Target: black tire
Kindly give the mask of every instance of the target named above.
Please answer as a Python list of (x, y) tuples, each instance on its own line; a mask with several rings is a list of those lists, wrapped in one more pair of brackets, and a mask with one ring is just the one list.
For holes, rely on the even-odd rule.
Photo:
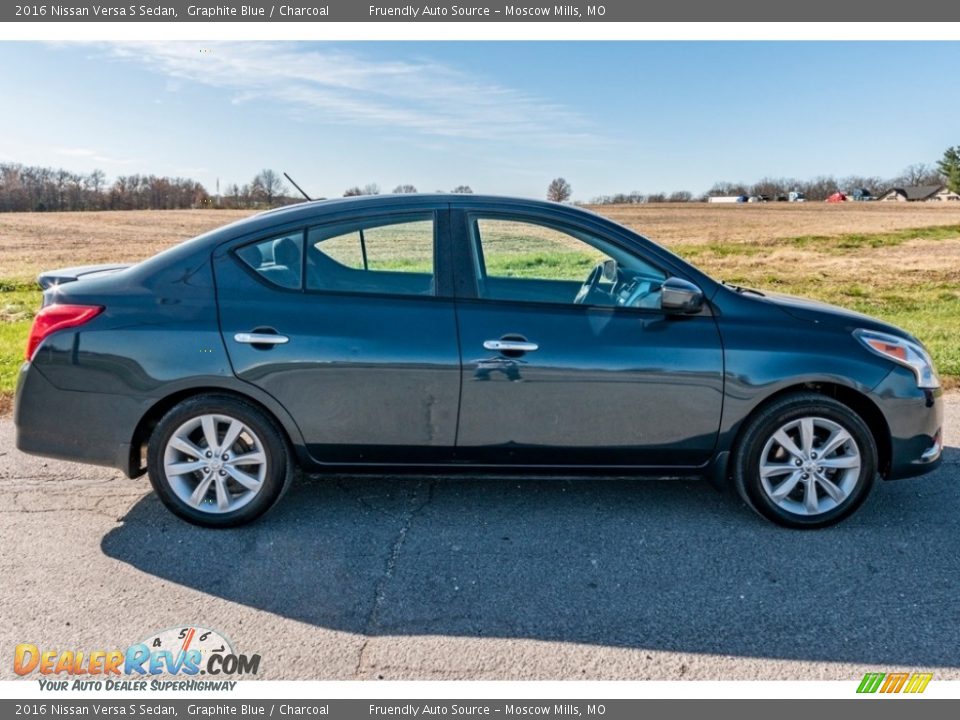
[[(155, 428), (148, 443), (147, 462), (150, 481), (160, 499), (168, 509), (181, 518), (193, 524), (210, 528), (234, 527), (248, 523), (260, 517), (277, 502), (292, 479), (295, 469), (287, 443), (274, 421), (258, 408), (235, 397), (222, 395), (202, 395), (185, 400), (174, 407), (163, 416)], [(174, 484), (181, 489), (193, 481), (197, 486), (211, 471), (207, 468), (170, 479), (165, 470), (165, 453), (174, 434), (185, 425), (201, 417), (212, 415), (238, 420), (250, 431), (236, 440), (230, 451), (251, 439), (259, 442), (259, 448), (252, 444), (247, 450), (261, 450), (265, 460), (262, 480), (255, 492), (250, 491), (250, 498), (237, 509), (218, 511), (214, 509), (219, 492), (214, 483), (208, 482), (209, 491), (204, 495), (210, 499), (197, 506), (191, 505), (179, 496)], [(238, 494), (228, 496), (243, 498), (247, 489), (232, 483)], [(197, 448), (206, 449), (203, 438), (198, 436)], [(228, 474), (224, 482), (232, 482)], [(261, 472), (258, 459), (257, 472)], [(189, 460), (189, 454), (182, 459)]]
[[(765, 518), (785, 527), (808, 529), (820, 528), (837, 523), (852, 514), (865, 500), (873, 486), (878, 466), (876, 442), (869, 428), (860, 416), (847, 406), (829, 397), (814, 393), (795, 393), (783, 397), (762, 408), (750, 419), (742, 432), (734, 452), (733, 479), (735, 487), (746, 504)], [(808, 514), (790, 511), (777, 502), (765, 488), (760, 471), (761, 457), (768, 442), (774, 442), (773, 437), (778, 430), (802, 418), (814, 418), (841, 426), (849, 435), (859, 455), (859, 474), (851, 469), (845, 480), (851, 487), (845, 498), (839, 502), (829, 496), (819, 484), (814, 491), (827, 507), (823, 512)], [(796, 488), (781, 502), (799, 507), (806, 495), (805, 486), (802, 481), (796, 483)], [(795, 456), (784, 454), (781, 448), (780, 452), (790, 463), (799, 464)], [(845, 445), (844, 453), (852, 454), (851, 445)]]

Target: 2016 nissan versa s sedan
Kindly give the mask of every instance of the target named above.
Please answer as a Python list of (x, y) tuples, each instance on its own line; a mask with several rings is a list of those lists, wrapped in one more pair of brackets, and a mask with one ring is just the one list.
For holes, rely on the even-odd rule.
[(31, 332), (16, 397), (17, 446), (25, 452), (111, 466), (134, 478), (146, 471), (160, 499), (177, 515), (200, 526), (234, 526), (257, 518), (276, 502), (298, 466), (313, 472), (348, 473), (398, 471), (489, 474), (706, 476), (716, 482), (731, 482), (751, 508), (774, 522), (793, 527), (819, 527), (841, 520), (862, 504), (876, 477), (901, 478), (933, 470), (941, 455), (942, 392), (929, 356), (920, 342), (898, 328), (832, 306), (720, 284), (656, 244), (595, 214), (559, 204), (479, 196), (415, 195), (354, 198), (301, 204), (261, 214), (194, 238), (133, 266), (88, 266), (43, 273), (44, 301)]

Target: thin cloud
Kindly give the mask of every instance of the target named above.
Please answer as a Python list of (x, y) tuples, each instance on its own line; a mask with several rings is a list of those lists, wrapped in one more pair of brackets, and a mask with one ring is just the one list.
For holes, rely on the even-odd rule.
[(168, 82), (189, 82), (220, 88), (232, 93), (231, 102), (238, 104), (267, 101), (278, 103), (301, 120), (397, 129), (436, 137), (504, 140), (542, 145), (594, 139), (585, 119), (574, 111), (522, 91), (491, 82), (451, 67), (428, 61), (397, 61), (372, 59), (359, 54), (321, 48), (303, 49), (275, 43), (227, 43), (202, 46), (191, 43), (140, 43), (110, 45), (111, 54), (127, 62), (136, 62), (168, 76)]
[(104, 155), (95, 149), (83, 147), (70, 147), (66, 148), (56, 148), (55, 152), (60, 155), (75, 158), (80, 158), (99, 163), (114, 165), (121, 165), (128, 164), (132, 161), (125, 159), (119, 159)]

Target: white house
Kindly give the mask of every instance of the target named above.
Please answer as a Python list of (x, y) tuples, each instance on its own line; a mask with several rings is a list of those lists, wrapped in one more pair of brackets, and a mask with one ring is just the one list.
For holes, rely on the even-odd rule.
[(893, 188), (882, 195), (879, 199), (883, 201), (939, 202), (944, 201), (960, 201), (960, 194), (949, 190), (945, 185), (932, 185), (930, 186), (912, 186), (900, 188)]

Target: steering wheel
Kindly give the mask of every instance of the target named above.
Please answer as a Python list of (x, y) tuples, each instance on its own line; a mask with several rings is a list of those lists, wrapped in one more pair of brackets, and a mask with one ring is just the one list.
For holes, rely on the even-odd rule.
[(574, 300), (574, 304), (584, 304), (588, 298), (597, 287), (602, 276), (603, 270), (603, 262), (600, 262), (593, 268), (579, 290)]

